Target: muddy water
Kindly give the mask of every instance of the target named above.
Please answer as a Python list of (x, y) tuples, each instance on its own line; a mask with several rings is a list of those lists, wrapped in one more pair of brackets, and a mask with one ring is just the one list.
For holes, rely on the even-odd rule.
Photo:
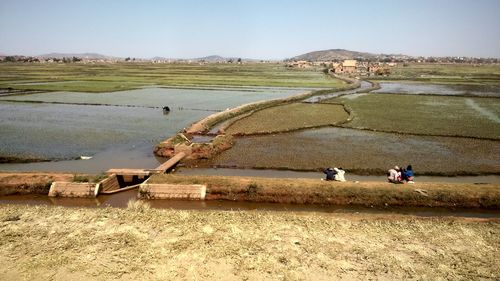
[(341, 91), (327, 94), (323, 95), (314, 96), (303, 100), (303, 102), (312, 103), (320, 102), (320, 101), (324, 100), (329, 99), (343, 95), (349, 95), (368, 88), (372, 86), (372, 84), (368, 82), (364, 81), (360, 81), (360, 87), (352, 90)]
[[(324, 178), (324, 174), (320, 172), (293, 171), (285, 170), (259, 169), (243, 169), (221, 168), (197, 168), (191, 169), (181, 168), (176, 171), (176, 174), (186, 175), (221, 176), (263, 177), (272, 178), (296, 178), (319, 179)], [(465, 176), (449, 177), (427, 176), (417, 176), (415, 180), (417, 182), (434, 182), (457, 183), (500, 183), (500, 176), (494, 175), (488, 176)], [(351, 181), (358, 181), (362, 182), (367, 181), (374, 182), (386, 182), (387, 180), (385, 176), (364, 176), (360, 175), (346, 174), (346, 180)]]
[[(500, 218), (500, 210), (466, 209), (422, 208), (409, 208), (395, 207), (375, 208), (352, 206), (335, 206), (286, 204), (222, 201), (191, 201), (169, 200), (145, 200), (154, 208), (164, 209), (187, 210), (197, 210), (242, 211), (282, 211), (299, 213), (310, 212), (337, 214), (361, 214), (384, 215), (410, 215), (426, 217), (460, 217), (483, 218)], [(127, 208), (127, 203), (131, 200), (137, 200), (137, 190), (132, 190), (110, 195), (101, 195), (94, 199), (70, 198), (53, 198), (43, 195), (22, 195), (0, 196), (0, 204), (44, 205), (49, 205), (69, 207), (110, 207)]]
[[(58, 92), (9, 97), (18, 101), (34, 101), (43, 103), (13, 103), (0, 100), (0, 156), (14, 156), (20, 158), (38, 158), (62, 161), (33, 164), (0, 164), (0, 170), (13, 171), (52, 171), (99, 172), (114, 167), (129, 167), (154, 168), (159, 162), (152, 154), (153, 145), (174, 134), (190, 124), (211, 114), (211, 110), (236, 106), (248, 102), (286, 97), (297, 94), (302, 89), (283, 89), (253, 92), (229, 90), (189, 90), (148, 88), (138, 90), (98, 94), (92, 93), (80, 93)], [(161, 109), (149, 108), (167, 105), (171, 108), (170, 114), (164, 115)], [(122, 105), (118, 107), (106, 106), (82, 105), (82, 103)], [(73, 160), (81, 156), (92, 156), (91, 160)], [(60, 102), (73, 104), (51, 104), (42, 102)], [(130, 105), (144, 107), (126, 107)]]
[(418, 83), (387, 82), (380, 82), (381, 89), (373, 91), (371, 93), (393, 93), (414, 94), (418, 95), (421, 94), (442, 95), (461, 96), (465, 95), (470, 96), (499, 97), (500, 97), (500, 87), (496, 86), (476, 85), (444, 85), (440, 84)]

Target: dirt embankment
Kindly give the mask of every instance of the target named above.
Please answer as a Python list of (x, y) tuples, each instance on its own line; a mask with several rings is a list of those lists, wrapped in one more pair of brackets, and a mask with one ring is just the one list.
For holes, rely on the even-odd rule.
[(71, 181), (75, 178), (74, 174), (50, 173), (0, 173), (0, 195), (23, 194), (48, 194), (50, 187), (51, 183), (55, 181)]
[[(500, 186), (496, 184), (437, 183), (393, 184), (382, 182), (330, 182), (307, 179), (286, 179), (216, 176), (187, 176), (171, 174), (153, 175), (149, 180), (150, 183), (191, 184), (207, 184), (207, 200), (221, 200), (278, 203), (336, 205), (349, 205), (375, 207), (397, 206), (414, 207), (474, 208), (495, 209), (500, 209)], [(0, 173), (0, 195), (23, 194), (47, 194), (53, 181), (64, 181), (87, 180), (96, 176), (76, 176), (72, 174)]]
[(485, 184), (477, 185), (473, 184), (439, 183), (394, 184), (375, 182), (330, 182), (306, 179), (283, 179), (207, 176), (156, 175), (149, 179), (149, 183), (207, 184), (207, 200), (224, 200), (281, 203), (308, 204), (343, 205), (377, 206), (438, 207), (457, 208), (480, 208), (495, 209), (500, 208), (500, 187), (496, 184)]

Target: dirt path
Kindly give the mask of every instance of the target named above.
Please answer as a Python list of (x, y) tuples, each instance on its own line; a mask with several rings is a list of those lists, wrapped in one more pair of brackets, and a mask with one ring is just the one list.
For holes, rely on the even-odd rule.
[(497, 280), (500, 276), (500, 263), (498, 259), (500, 244), (500, 224), (498, 220), (419, 219), (412, 217), (396, 217), (384, 218), (359, 215), (335, 216), (314, 213), (306, 214), (259, 212), (221, 212), (180, 211), (151, 209), (136, 203), (127, 209), (83, 209), (52, 207), (0, 206), (0, 280), (333, 280), (363, 280), (370, 279), (393, 280), (434, 280), (438, 279)]

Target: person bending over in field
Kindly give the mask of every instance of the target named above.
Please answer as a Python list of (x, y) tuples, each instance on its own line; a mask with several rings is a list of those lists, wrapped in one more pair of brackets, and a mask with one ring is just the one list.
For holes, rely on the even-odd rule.
[(335, 179), (335, 177), (337, 172), (333, 169), (330, 167), (328, 168), (323, 171), (326, 176), (325, 180), (328, 181), (336, 180)]
[(340, 167), (341, 168), (334, 168), (335, 173), (336, 171), (335, 178), (333, 178), (337, 181), (345, 182), (346, 181), (344, 175), (345, 175), (345, 171)]

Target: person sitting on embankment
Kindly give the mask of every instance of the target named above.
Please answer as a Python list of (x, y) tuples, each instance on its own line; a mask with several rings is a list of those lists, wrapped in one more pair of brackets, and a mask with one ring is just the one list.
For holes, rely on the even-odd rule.
[(334, 176), (335, 181), (345, 182), (346, 181), (345, 178), (345, 172), (341, 167), (339, 168), (334, 168), (335, 173), (336, 171), (335, 178)]
[(328, 181), (330, 181), (335, 180), (335, 176), (337, 172), (333, 169), (330, 167), (328, 168), (323, 171), (326, 176), (325, 180)]
[(393, 168), (388, 170), (388, 181), (391, 183), (402, 183), (402, 178), (400, 170), (401, 169), (397, 166), (396, 166)]
[(408, 183), (413, 184), (414, 182), (414, 175), (413, 170), (411, 165), (408, 165), (405, 171), (404, 170), (403, 179)]

